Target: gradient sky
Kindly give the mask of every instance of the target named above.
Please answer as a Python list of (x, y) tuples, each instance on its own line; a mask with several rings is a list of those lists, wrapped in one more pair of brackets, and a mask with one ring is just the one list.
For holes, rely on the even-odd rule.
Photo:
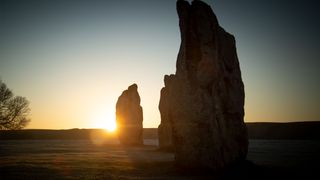
[[(26, 128), (101, 128), (104, 122), (114, 118), (116, 100), (123, 90), (133, 83), (138, 83), (144, 114), (144, 127), (157, 127), (160, 122), (160, 115), (158, 109), (160, 90), (163, 86), (163, 75), (175, 73), (175, 65), (180, 43), (180, 36), (174, 0), (114, 1), (77, 1), (73, 0), (63, 1), (40, 0), (36, 1), (10, 0), (0, 0), (0, 77), (15, 94), (27, 97), (30, 101), (32, 123)], [(288, 1), (270, 0), (205, 0), (210, 4), (218, 18), (220, 25), (236, 37), (237, 47), (246, 94), (245, 105), (245, 122), (271, 121), (282, 122), (320, 120), (320, 60), (320, 20), (319, 3), (314, 0), (292, 0)]]

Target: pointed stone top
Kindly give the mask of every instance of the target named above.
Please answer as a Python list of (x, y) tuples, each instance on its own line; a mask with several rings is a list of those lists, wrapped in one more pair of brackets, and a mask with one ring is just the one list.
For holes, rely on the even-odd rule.
[[(190, 20), (195, 22), (200, 21), (201, 24), (205, 23), (206, 26), (212, 26), (210, 25), (218, 26), (218, 21), (215, 15), (210, 6), (204, 2), (200, 0), (193, 0), (191, 4), (187, 1), (183, 0), (178, 0), (176, 4), (177, 12), (180, 20), (180, 24), (180, 28), (187, 28), (185, 27), (181, 27), (182, 26), (187, 26), (187, 25)], [(211, 21), (212, 25), (207, 23)], [(190, 15), (194, 17), (189, 17)]]
[(128, 87), (129, 92), (130, 91), (137, 91), (138, 87), (136, 83), (133, 84)]

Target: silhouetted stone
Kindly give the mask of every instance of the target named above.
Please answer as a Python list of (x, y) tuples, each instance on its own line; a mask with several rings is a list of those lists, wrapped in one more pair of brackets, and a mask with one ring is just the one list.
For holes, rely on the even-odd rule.
[(177, 6), (181, 35), (181, 44), (177, 60), (176, 68), (176, 73), (170, 80), (169, 85), (164, 88), (165, 96), (161, 97), (161, 101), (166, 101), (166, 110), (161, 110), (161, 115), (169, 114), (169, 118), (172, 123), (173, 143), (175, 147), (175, 159), (178, 166), (191, 168), (208, 168), (216, 170), (226, 167), (226, 166), (246, 158), (248, 146), (247, 130), (243, 120), (244, 112), (244, 86), (242, 81), (240, 68), (237, 56), (234, 37), (219, 26), (217, 19), (210, 6), (201, 1), (194, 0), (191, 5), (187, 1), (181, 0), (177, 0)]
[(161, 89), (160, 100), (159, 105), (159, 109), (161, 116), (161, 123), (158, 128), (158, 132), (159, 144), (160, 149), (164, 149), (167, 150), (172, 149), (173, 144), (172, 143), (172, 126), (169, 108), (170, 103), (169, 105), (168, 101), (169, 101), (168, 93), (170, 86), (172, 78), (173, 80), (174, 75), (169, 75), (171, 76), (165, 75), (164, 79), (165, 87)]
[(143, 144), (143, 135), (142, 137), (143, 129), (143, 124), (142, 126), (143, 118), (143, 113), (142, 108), (140, 105), (140, 97), (138, 93), (137, 88), (138, 88), (136, 84), (134, 84), (130, 86), (129, 85), (128, 89), (124, 91), (118, 99), (116, 106), (116, 118), (117, 128), (119, 139), (121, 144), (128, 145), (136, 145)]

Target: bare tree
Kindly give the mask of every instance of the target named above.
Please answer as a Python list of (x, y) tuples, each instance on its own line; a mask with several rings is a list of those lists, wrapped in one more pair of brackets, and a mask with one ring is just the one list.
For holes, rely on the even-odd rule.
[(11, 90), (7, 88), (6, 84), (4, 83), (0, 80), (0, 130), (17, 129), (21, 129), (25, 127), (30, 121), (31, 120), (27, 117), (30, 111), (29, 106), (29, 101), (24, 97), (18, 96), (14, 96)]

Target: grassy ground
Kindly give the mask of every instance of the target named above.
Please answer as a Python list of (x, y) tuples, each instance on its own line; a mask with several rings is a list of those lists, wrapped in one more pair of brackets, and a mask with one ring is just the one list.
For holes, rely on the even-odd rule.
[[(274, 142), (266, 141), (270, 143), (254, 142), (250, 149), (248, 157), (254, 164), (248, 161), (238, 166), (232, 167), (221, 174), (197, 172), (192, 172), (176, 169), (174, 165), (174, 154), (167, 152), (161, 152), (157, 150), (157, 146), (152, 141), (145, 141), (150, 145), (131, 147), (120, 146), (116, 140), (103, 141), (97, 140), (9, 140), (0, 141), (0, 179), (172, 179), (176, 180), (181, 179), (237, 179), (241, 178), (262, 179), (295, 177), (299, 176), (304, 178), (315, 174), (320, 169), (315, 166), (308, 168), (304, 167), (312, 160), (317, 161), (319, 156), (315, 156), (319, 149), (319, 143), (309, 144), (310, 147), (304, 149), (296, 146), (306, 146), (298, 142), (292, 145), (284, 144), (284, 147), (292, 148), (287, 155), (287, 150), (280, 147), (282, 143), (274, 146)], [(286, 164), (290, 159), (291, 163)]]
[(1, 174), (2, 178), (8, 177), (13, 178), (29, 177), (57, 179), (64, 178), (77, 178), (81, 179), (83, 178), (90, 179), (94, 178), (103, 179), (118, 179), (130, 177), (139, 177), (159, 175), (165, 174), (169, 172), (173, 161), (173, 155), (169, 153), (165, 153), (156, 151), (155, 146), (125, 147), (115, 144), (97, 144), (87, 140), (52, 140), (48, 141), (42, 140), (32, 140), (30, 141), (6, 141), (1, 143)]

